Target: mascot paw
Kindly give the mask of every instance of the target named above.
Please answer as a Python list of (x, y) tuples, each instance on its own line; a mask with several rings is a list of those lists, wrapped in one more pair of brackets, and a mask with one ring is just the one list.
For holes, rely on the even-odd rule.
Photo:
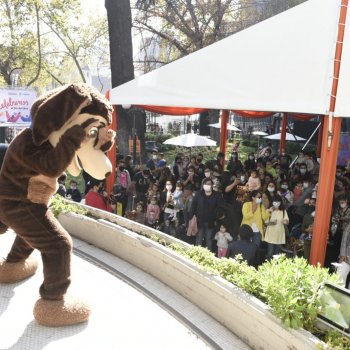
[(90, 315), (90, 307), (84, 302), (76, 298), (69, 296), (65, 295), (62, 300), (58, 300), (40, 299), (36, 302), (33, 313), (36, 320), (41, 325), (54, 327), (72, 325), (87, 321)]
[(31, 276), (36, 272), (38, 265), (37, 261), (33, 258), (30, 257), (25, 260), (18, 262), (10, 263), (5, 260), (0, 260), (0, 283), (15, 283), (25, 279)]

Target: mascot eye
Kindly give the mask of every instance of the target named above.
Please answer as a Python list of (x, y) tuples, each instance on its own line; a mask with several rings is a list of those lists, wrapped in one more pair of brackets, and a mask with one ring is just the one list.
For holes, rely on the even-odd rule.
[(88, 136), (91, 138), (96, 138), (98, 134), (98, 128), (94, 127), (90, 129), (88, 133)]

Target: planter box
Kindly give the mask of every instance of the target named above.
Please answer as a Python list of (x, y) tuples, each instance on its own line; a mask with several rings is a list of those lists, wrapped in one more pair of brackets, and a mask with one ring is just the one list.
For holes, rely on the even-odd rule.
[[(286, 328), (269, 310), (268, 306), (220, 277), (211, 275), (203, 271), (189, 260), (160, 244), (138, 234), (133, 231), (151, 234), (156, 234), (169, 242), (176, 242), (184, 246), (187, 244), (160, 232), (112, 214), (88, 208), (93, 215), (101, 218), (96, 220), (88, 217), (70, 213), (60, 215), (59, 220), (63, 227), (74, 236), (119, 257), (149, 273), (178, 292), (193, 303), (209, 314), (239, 337), (252, 348), (262, 350), (300, 350), (317, 349), (316, 344), (321, 341), (303, 329), (295, 330)], [(106, 219), (119, 223), (117, 224), (112, 223)]]

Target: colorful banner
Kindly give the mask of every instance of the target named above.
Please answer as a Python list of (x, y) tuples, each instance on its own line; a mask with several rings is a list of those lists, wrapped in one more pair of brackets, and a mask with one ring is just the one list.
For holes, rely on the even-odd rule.
[(30, 110), (32, 105), (36, 98), (36, 91), (33, 90), (4, 88), (0, 90), (0, 125), (7, 125), (11, 126), (23, 124), (30, 125), (31, 121)]
[(350, 134), (346, 133), (342, 133), (341, 135), (340, 144), (339, 150), (338, 157), (337, 165), (346, 166), (350, 160)]

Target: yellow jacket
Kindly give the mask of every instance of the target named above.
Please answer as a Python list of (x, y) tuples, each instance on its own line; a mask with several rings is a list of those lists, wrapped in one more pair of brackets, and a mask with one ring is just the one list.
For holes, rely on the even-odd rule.
[(263, 204), (259, 204), (257, 205), (257, 209), (253, 214), (252, 207), (252, 202), (246, 202), (245, 204), (244, 202), (242, 209), (243, 219), (241, 225), (246, 224), (252, 227), (253, 223), (255, 223), (259, 230), (262, 236), (262, 239), (264, 239), (264, 227), (263, 222), (266, 222), (268, 219), (270, 214), (267, 212)]

